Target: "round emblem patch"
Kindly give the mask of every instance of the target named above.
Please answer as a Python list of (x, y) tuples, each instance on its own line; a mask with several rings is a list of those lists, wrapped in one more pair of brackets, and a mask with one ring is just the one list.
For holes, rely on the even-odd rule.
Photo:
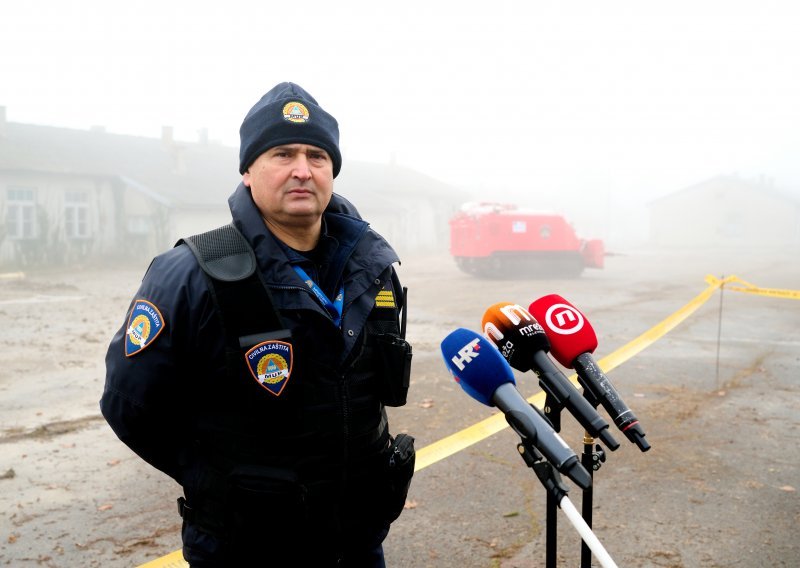
[(306, 106), (299, 102), (290, 102), (283, 106), (283, 116), (285, 120), (295, 123), (306, 123), (309, 119), (309, 112)]
[(275, 354), (269, 354), (259, 359), (257, 367), (257, 377), (261, 384), (276, 384), (285, 379), (288, 375), (288, 365), (286, 361), (282, 356)]

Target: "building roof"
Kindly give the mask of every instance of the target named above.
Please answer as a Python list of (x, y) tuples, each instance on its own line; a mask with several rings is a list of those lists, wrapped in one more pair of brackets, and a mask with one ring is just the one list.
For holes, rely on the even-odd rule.
[(359, 209), (370, 210), (387, 209), (401, 207), (417, 208), (422, 203), (440, 202), (446, 204), (459, 204), (467, 198), (466, 193), (454, 187), (407, 167), (395, 164), (384, 164), (345, 160), (341, 172), (334, 184), (335, 191), (352, 201)]
[(741, 190), (753, 192), (757, 192), (761, 195), (769, 195), (782, 200), (786, 200), (792, 203), (800, 204), (800, 197), (782, 189), (776, 188), (771, 181), (765, 178), (750, 180), (734, 175), (720, 175), (656, 198), (648, 202), (648, 206), (656, 206), (661, 203), (679, 197), (693, 193), (722, 190), (724, 191)]
[[(5, 122), (0, 129), (0, 170), (97, 177), (111, 177), (166, 204), (183, 208), (225, 205), (227, 199), (241, 180), (238, 170), (238, 149), (214, 143), (174, 141), (167, 127), (161, 139), (109, 133), (101, 129), (81, 130), (39, 125)], [(420, 202), (459, 203), (465, 199), (465, 194), (451, 186), (404, 166), (371, 163), (346, 160), (334, 185), (335, 191), (350, 199), (359, 209), (376, 210), (418, 206)]]
[(218, 205), (225, 200), (239, 182), (237, 149), (210, 143), (195, 143), (108, 133), (102, 130), (82, 130), (8, 122), (4, 124), (0, 141), (0, 170), (117, 178), (144, 191), (160, 196), (164, 201), (176, 205), (188, 206)]

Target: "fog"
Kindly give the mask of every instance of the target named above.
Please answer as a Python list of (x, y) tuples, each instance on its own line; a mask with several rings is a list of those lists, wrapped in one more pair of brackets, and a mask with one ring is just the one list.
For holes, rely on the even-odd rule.
[(535, 4), (508, 1), (447, 3), (306, 2), (295, 4), (233, 1), (201, 7), (192, 2), (141, 2), (125, 5), (94, 0), (74, 4), (47, 0), (6, 6), (0, 25), (0, 106), (5, 106), (8, 121), (86, 129), (100, 125), (110, 132), (158, 137), (164, 124), (173, 127), (177, 139), (196, 140), (201, 130), (221, 144), (238, 147), (238, 128), (248, 109), (275, 83), (288, 80), (304, 86), (340, 123), (343, 159), (405, 165), (470, 193), (477, 199), (496, 199), (564, 213), (587, 235), (608, 238), (645, 231), (648, 201), (722, 174), (769, 180), (778, 189), (800, 197), (800, 104), (800, 36), (795, 29), (800, 9), (790, 1), (749, 3), (712, 2)]
[[(0, 16), (0, 123), (31, 124), (152, 138), (164, 172), (173, 164), (162, 131), (181, 141), (211, 140), (235, 159), (240, 123), (252, 105), (278, 81), (298, 82), (339, 120), (344, 165), (336, 184), (347, 182), (348, 165), (371, 163), (404, 166), (463, 192), (471, 200), (494, 200), (564, 214), (582, 238), (605, 240), (606, 266), (574, 278), (539, 268), (523, 275), (518, 262), (467, 277), (444, 247), (450, 203), (425, 205), (425, 188), (383, 200), (367, 219), (398, 249), (403, 286), (409, 286), (409, 339), (415, 347), (412, 398), (391, 416), (392, 429), (418, 435), (418, 450), (484, 418), (490, 409), (466, 401), (441, 363), (440, 341), (452, 326), (477, 327), (484, 306), (500, 301), (526, 302), (553, 291), (573, 300), (597, 323), (602, 357), (627, 343), (691, 300), (704, 288), (704, 275), (732, 276), (778, 291), (800, 290), (800, 4), (791, 0), (738, 2), (720, 0), (531, 2), (502, 0), (367, 2), (363, 0), (290, 2), (155, 0), (5, 1)], [(180, 212), (142, 176), (77, 163), (87, 146), (58, 162), (46, 154), (29, 170), (14, 164), (15, 142), (0, 129), (0, 511), (1, 565), (134, 566), (180, 547), (177, 488), (118, 442), (97, 411), (109, 341), (122, 324), (151, 258), (182, 238), (228, 221), (224, 196), (217, 212), (196, 193), (191, 169), (182, 177)], [(797, 305), (783, 300), (725, 291), (725, 322), (721, 292), (669, 337), (612, 376), (646, 423), (657, 461), (626, 462), (616, 484), (610, 464), (602, 471), (605, 502), (597, 533), (628, 566), (651, 565), (657, 557), (666, 565), (789, 565), (796, 557), (798, 452), (775, 435), (797, 426), (797, 361)], [(541, 510), (532, 506), (529, 471), (495, 438), (415, 478), (413, 499), (387, 542), (388, 563), (399, 568), (426, 562), (463, 566), (530, 562), (514, 549), (542, 530)], [(702, 207), (691, 197), (673, 201), (654, 214), (653, 202), (699, 184), (704, 188)], [(487, 491), (463, 491), (467, 481), (504, 479)], [(239, 178), (232, 161), (231, 180), (209, 183), (227, 197)], [(46, 212), (50, 231), (35, 231), (34, 213)], [(435, 243), (439, 249), (407, 255), (419, 243)], [(757, 180), (756, 186), (738, 184), (729, 194), (727, 180)], [(144, 158), (127, 151), (124, 158), (138, 167)], [(133, 145), (107, 145), (109, 157)], [(15, 219), (7, 203), (16, 192)], [(710, 387), (716, 363), (717, 389)]]

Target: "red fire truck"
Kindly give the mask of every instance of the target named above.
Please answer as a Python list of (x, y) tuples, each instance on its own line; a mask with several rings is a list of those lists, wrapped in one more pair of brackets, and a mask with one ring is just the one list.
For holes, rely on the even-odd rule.
[(584, 240), (578, 237), (570, 224), (561, 215), (518, 208), (514, 205), (489, 202), (466, 203), (450, 220), (450, 252), (459, 268), (469, 274), (486, 277), (512, 277), (516, 275), (544, 278), (551, 277), (578, 277), (585, 268), (603, 268), (604, 246), (601, 239)]

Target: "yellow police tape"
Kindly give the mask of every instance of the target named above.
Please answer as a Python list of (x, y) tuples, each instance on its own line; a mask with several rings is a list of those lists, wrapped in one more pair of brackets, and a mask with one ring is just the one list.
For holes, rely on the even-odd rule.
[(166, 555), (154, 560), (141, 565), (137, 568), (186, 568), (190, 565), (183, 559), (182, 550), (177, 550)]
[[(800, 291), (759, 288), (734, 276), (720, 279), (708, 274), (704, 280), (709, 284), (706, 289), (678, 310), (633, 340), (598, 361), (600, 368), (607, 373), (627, 361), (662, 337), (686, 319), (699, 308), (720, 288), (765, 296), (795, 299), (800, 299)], [(419, 471), (497, 433), (508, 426), (502, 413), (496, 413), (488, 418), (420, 449), (416, 453), (415, 472)], [(141, 565), (137, 568), (185, 568), (189, 565), (183, 559), (181, 549)], [(526, 400), (540, 408), (544, 407), (545, 393), (539, 392)], [(579, 387), (577, 375), (573, 374), (568, 379)], [(735, 282), (743, 286), (725, 286)]]
[[(747, 282), (735, 276), (724, 279), (723, 283), (732, 282), (738, 282), (743, 286), (725, 286), (725, 289), (735, 291), (765, 296), (800, 300), (800, 291), (765, 288), (761, 288)], [(713, 283), (720, 282), (714, 277), (710, 275), (706, 277), (706, 282)]]

